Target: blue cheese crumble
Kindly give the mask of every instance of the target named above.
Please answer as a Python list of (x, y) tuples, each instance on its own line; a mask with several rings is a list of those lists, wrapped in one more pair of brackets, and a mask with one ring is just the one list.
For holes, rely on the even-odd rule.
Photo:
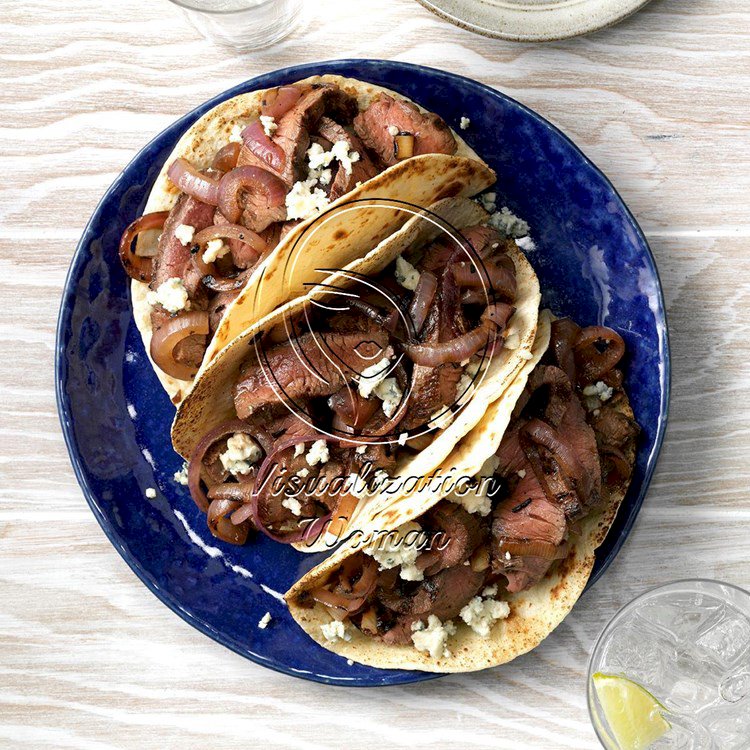
[(256, 442), (250, 437), (244, 433), (237, 432), (227, 440), (227, 450), (220, 454), (219, 458), (225, 470), (234, 475), (249, 473), (251, 467), (262, 455), (262, 451)]
[(492, 627), (497, 620), (506, 619), (510, 613), (509, 603), (489, 598), (483, 599), (476, 595), (460, 610), (460, 618), (477, 634), (484, 637), (488, 636)]
[(430, 614), (426, 624), (420, 620), (412, 624), (412, 640), (416, 649), (429, 654), (432, 658), (449, 657), (451, 652), (446, 648), (449, 637), (455, 634), (457, 628), (450, 619), (443, 624), (436, 615)]
[(328, 642), (332, 643), (338, 640), (350, 641), (352, 636), (348, 631), (346, 626), (342, 621), (334, 620), (329, 623), (325, 623), (321, 625), (321, 630), (324, 637)]
[(420, 555), (427, 538), (419, 524), (413, 521), (404, 524), (396, 529), (389, 532), (384, 536), (379, 537), (376, 541), (364, 550), (365, 554), (369, 555), (378, 562), (381, 570), (391, 569), (400, 566), (399, 576), (404, 580), (411, 581), (419, 581), (424, 580), (424, 572), (415, 566), (416, 558)]
[(401, 256), (396, 259), (395, 275), (396, 281), (403, 287), (411, 291), (415, 291), (420, 279), (420, 273), (415, 267)]
[(192, 242), (195, 231), (195, 227), (184, 224), (179, 224), (174, 231), (174, 236), (184, 247)]
[(171, 277), (165, 281), (154, 291), (148, 291), (146, 299), (148, 304), (153, 307), (160, 304), (169, 313), (174, 314), (183, 310), (188, 309), (190, 305), (188, 293), (181, 278), (177, 277)]
[(270, 623), (272, 619), (270, 612), (266, 612), (265, 614), (258, 623), (258, 629), (266, 629)]
[(330, 457), (329, 449), (326, 440), (316, 440), (312, 445), (306, 456), (306, 460), (309, 466), (314, 466), (318, 464), (323, 464), (327, 463)]

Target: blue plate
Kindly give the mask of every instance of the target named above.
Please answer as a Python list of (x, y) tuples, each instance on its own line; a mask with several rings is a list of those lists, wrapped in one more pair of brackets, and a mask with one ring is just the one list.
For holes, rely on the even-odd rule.
[[(195, 120), (221, 101), (248, 91), (288, 83), (316, 73), (337, 73), (395, 89), (442, 116), (456, 129), (463, 115), (472, 121), (464, 137), (499, 174), (498, 201), (529, 222), (538, 249), (529, 256), (539, 275), (547, 306), (584, 324), (603, 323), (618, 329), (628, 344), (627, 388), (643, 431), (633, 483), (615, 524), (599, 552), (590, 585), (600, 577), (629, 534), (650, 481), (666, 427), (670, 366), (664, 304), (654, 260), (642, 232), (612, 185), (566, 136), (532, 111), (491, 88), (446, 72), (401, 63), (370, 60), (343, 60), (283, 69), (251, 80), (221, 94), (176, 122), (143, 149), (110, 187), (92, 216), (74, 255), (61, 303), (56, 346), (57, 397), (62, 427), (76, 475), (92, 510), (110, 541), (147, 587), (184, 620), (223, 645), (260, 664), (296, 676), (329, 684), (363, 686), (410, 683), (432, 677), (425, 673), (354, 666), (312, 642), (292, 620), (282, 602), (282, 592), (321, 558), (303, 555), (263, 537), (239, 549), (214, 539), (186, 490), (172, 479), (182, 462), (170, 447), (169, 431), (174, 409), (150, 368), (131, 313), (128, 280), (118, 260), (118, 242), (124, 227), (141, 213), (155, 177), (181, 135)], [(266, 630), (256, 626), (267, 610), (274, 618)], [(148, 486), (158, 490), (154, 500), (144, 497)]]

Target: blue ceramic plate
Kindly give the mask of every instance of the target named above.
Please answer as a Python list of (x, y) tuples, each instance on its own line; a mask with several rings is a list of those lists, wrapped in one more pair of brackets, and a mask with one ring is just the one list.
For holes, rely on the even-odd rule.
[[(173, 124), (142, 150), (109, 189), (92, 216), (75, 253), (63, 295), (57, 335), (57, 397), (62, 426), (75, 472), (92, 510), (110, 541), (148, 588), (171, 609), (208, 636), (257, 663), (299, 677), (332, 684), (362, 686), (406, 683), (430, 678), (424, 673), (353, 666), (312, 642), (292, 620), (282, 601), (282, 593), (318, 560), (263, 537), (239, 549), (212, 538), (186, 489), (172, 480), (182, 462), (170, 447), (169, 428), (175, 410), (152, 372), (132, 317), (127, 280), (117, 257), (120, 233), (142, 210), (159, 169), (186, 128), (217, 103), (247, 91), (288, 83), (316, 73), (337, 73), (395, 89), (440, 115), (455, 128), (464, 114), (472, 122), (464, 137), (500, 175), (499, 200), (529, 222), (538, 249), (530, 255), (545, 292), (545, 301), (556, 313), (570, 315), (581, 324), (604, 323), (619, 330), (628, 344), (627, 388), (643, 432), (633, 484), (613, 529), (599, 552), (591, 583), (598, 579), (617, 553), (634, 522), (653, 472), (666, 424), (670, 369), (664, 305), (654, 260), (639, 227), (608, 180), (562, 133), (530, 110), (491, 88), (449, 73), (395, 62), (346, 60), (288, 68), (248, 81), (216, 97)], [(268, 610), (274, 619), (268, 629), (257, 629), (257, 623)], [(148, 486), (158, 489), (155, 500), (144, 497)]]

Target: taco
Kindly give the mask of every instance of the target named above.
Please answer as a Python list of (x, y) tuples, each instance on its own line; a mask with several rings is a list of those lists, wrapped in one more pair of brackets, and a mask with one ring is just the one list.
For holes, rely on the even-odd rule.
[[(395, 93), (357, 80), (327, 75), (312, 77), (292, 85), (244, 94), (217, 105), (187, 130), (164, 165), (152, 189), (143, 214), (124, 231), (119, 255), (132, 281), (134, 316), (160, 381), (176, 403), (183, 397), (204, 359), (210, 358), (248, 325), (306, 290), (288, 273), (282, 286), (273, 277), (274, 264), (283, 264), (286, 248), (293, 246), (307, 224), (317, 216), (345, 202), (385, 196), (426, 206), (447, 195), (474, 195), (494, 182), (494, 174), (441, 119)], [(299, 279), (309, 282), (317, 260), (340, 268), (338, 246), (363, 255), (408, 218), (384, 210), (359, 213), (347, 223), (345, 245), (324, 226), (311, 244), (311, 253), (297, 270)], [(270, 277), (262, 294), (248, 292), (234, 316), (224, 315), (243, 288), (257, 288), (265, 270)]]
[(414, 669), (437, 672), (465, 672), (502, 664), (536, 647), (564, 618), (584, 590), (594, 563), (594, 553), (607, 534), (626, 491), (634, 467), (638, 431), (617, 366), (624, 352), (623, 340), (613, 331), (597, 326), (582, 329), (569, 319), (553, 321), (541, 316), (532, 359), (501, 400), (491, 406), (481, 424), (465, 437), (442, 468), (446, 472), (459, 468), (472, 482), (458, 480), (447, 494), (420, 494), (379, 510), (360, 534), (352, 534), (348, 543), (300, 580), (286, 595), (292, 616), (315, 641), (340, 655), (375, 667)]
[(483, 419), (489, 406), (500, 398), (532, 355), (540, 298), (536, 275), (518, 246), (487, 224), (488, 215), (474, 200), (446, 199), (414, 217), (365, 256), (355, 260), (304, 297), (292, 301), (236, 337), (204, 371), (178, 409), (171, 435), (176, 450), (187, 459), (191, 495), (208, 517), (210, 531), (227, 542), (243, 543), (253, 527), (280, 541), (300, 544), (307, 549), (320, 549), (322, 528), (339, 536), (351, 522), (409, 492), (390, 481), (390, 477), (424, 477), (449, 456), (461, 439)]

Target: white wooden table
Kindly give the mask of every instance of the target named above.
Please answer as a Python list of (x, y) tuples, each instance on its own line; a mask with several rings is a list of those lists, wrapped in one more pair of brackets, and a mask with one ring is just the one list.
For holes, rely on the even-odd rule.
[[(438, 20), (412, 0), (309, 0), (316, 14), (296, 35), (272, 50), (239, 56), (203, 41), (166, 0), (32, 0), (16, 3), (4, 0), (0, 17), (0, 390), (2, 394), (0, 472), (0, 746), (4, 748), (80, 748), (86, 750), (272, 746), (308, 748), (389, 747), (597, 748), (585, 707), (584, 670), (593, 639), (618, 607), (656, 583), (688, 576), (716, 577), (749, 587), (750, 355), (750, 5), (744, 0), (659, 0), (620, 26), (587, 38), (544, 46), (511, 44), (477, 37)], [(671, 424), (657, 475), (634, 532), (608, 573), (556, 632), (534, 652), (501, 669), (393, 689), (351, 691), (306, 683), (262, 669), (217, 645), (174, 616), (140, 584), (101, 533), (74, 479), (60, 434), (53, 393), (53, 343), (60, 291), (75, 242), (101, 194), (138, 149), (179, 115), (233, 84), (271, 68), (332, 57), (387, 57), (442, 67), (496, 86), (543, 114), (566, 131), (611, 178), (643, 226), (659, 262), (670, 314), (674, 374)]]

